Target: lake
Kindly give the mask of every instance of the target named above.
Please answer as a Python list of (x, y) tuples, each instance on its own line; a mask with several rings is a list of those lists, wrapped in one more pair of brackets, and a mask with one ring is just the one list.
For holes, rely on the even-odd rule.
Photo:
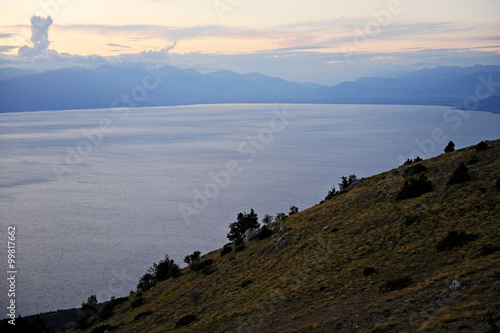
[[(254, 209), (261, 219), (267, 214), (287, 213), (293, 204), (302, 210), (317, 204), (344, 175), (356, 174), (358, 178), (370, 176), (399, 166), (408, 158), (420, 157), (427, 158), (440, 154), (451, 139), (459, 148), (500, 137), (500, 115), (482, 112), (464, 112), (445, 107), (429, 106), (233, 104), (125, 109), (78, 110), (0, 114), (0, 226), (3, 237), (0, 255), (7, 278), (7, 227), (16, 226), (16, 296), (17, 314), (25, 315), (80, 306), (92, 294), (96, 294), (98, 301), (128, 295), (148, 268), (168, 255), (181, 265), (184, 257), (196, 250), (206, 253), (227, 244), (228, 224), (236, 220), (237, 213)], [(6, 278), (2, 278), (1, 293), (5, 295), (9, 288)], [(7, 306), (8, 299), (1, 297), (2, 309)]]

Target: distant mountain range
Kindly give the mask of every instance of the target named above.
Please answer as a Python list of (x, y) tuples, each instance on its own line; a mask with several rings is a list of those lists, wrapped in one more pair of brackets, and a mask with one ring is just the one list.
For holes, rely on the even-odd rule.
[(48, 110), (83, 109), (135, 106), (156, 106), (225, 103), (311, 103), (354, 104), (414, 104), (455, 106), (460, 108), (469, 106), (484, 111), (500, 112), (500, 66), (439, 67), (412, 72), (392, 78), (367, 77), (330, 87), (308, 83), (296, 83), (256, 73), (240, 74), (229, 71), (220, 71), (204, 74), (200, 73), (193, 69), (181, 69), (169, 66), (153, 69), (129, 68), (104, 65), (94, 70), (80, 67), (75, 67), (38, 73), (30, 70), (13, 68), (0, 68), (0, 112), (14, 112)]

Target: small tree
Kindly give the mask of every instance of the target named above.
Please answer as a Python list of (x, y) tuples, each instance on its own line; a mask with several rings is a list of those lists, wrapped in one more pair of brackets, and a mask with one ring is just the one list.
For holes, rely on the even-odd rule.
[(267, 214), (265, 214), (264, 219), (263, 217), (262, 221), (264, 225), (268, 225), (274, 220), (274, 216)]
[(480, 143), (476, 145), (476, 151), (479, 151), (488, 149), (488, 145), (487, 142), (483, 141), (480, 142)]
[(200, 251), (196, 251), (192, 253), (194, 254), (188, 255), (184, 258), (184, 262), (189, 265), (190, 265), (200, 260), (201, 256), (201, 252)]
[(148, 271), (148, 273), (144, 274), (140, 279), (138, 284), (137, 287), (138, 290), (146, 291), (150, 289), (155, 286), (156, 282), (155, 278), (151, 271)]
[(336, 190), (335, 186), (332, 186), (324, 200), (326, 201), (327, 200), (332, 199), (336, 194), (337, 196), (338, 192)]
[(453, 141), (449, 141), (448, 145), (445, 147), (444, 152), (447, 153), (455, 151), (455, 143), (454, 145)]
[(94, 312), (97, 312), (98, 308), (98, 302), (96, 296), (97, 295), (92, 295), (88, 297), (87, 302), (83, 302), (81, 306), (82, 311), (90, 310)]
[(285, 219), (287, 215), (283, 212), (279, 212), (281, 213), (277, 213), (275, 219), (277, 221)]
[(237, 221), (234, 222), (229, 225), (230, 231), (227, 235), (227, 238), (231, 241), (236, 242), (242, 241), (243, 234), (249, 229), (258, 229), (260, 226), (257, 215), (252, 208), (249, 214), (245, 213), (247, 212), (238, 213), (237, 217)]
[(456, 170), (454, 170), (453, 174), (452, 174), (447, 183), (447, 185), (452, 185), (466, 182), (471, 180), (471, 178), (468, 172), (469, 171), (465, 164), (464, 163), (460, 163), (460, 164)]
[(425, 175), (420, 175), (420, 178), (412, 178), (408, 181), (405, 182), (400, 191), (397, 193), (396, 200), (401, 200), (418, 197), (425, 193), (432, 191), (433, 187), (432, 182), (428, 180)]
[(349, 177), (343, 176), (341, 178), (341, 183), (338, 184), (339, 186), (340, 191), (346, 190), (350, 185), (354, 183), (357, 179), (356, 175), (352, 174), (353, 175), (349, 175)]
[(179, 276), (180, 274), (180, 270), (179, 266), (175, 263), (173, 259), (169, 259), (169, 255), (166, 255), (164, 260), (160, 261), (157, 265), (155, 262), (153, 265), (154, 276), (156, 281), (163, 281), (168, 279), (169, 278), (175, 278)]
[(296, 214), (297, 214), (299, 210), (298, 207), (294, 206), (292, 206), (291, 205), (289, 214), (290, 216)]

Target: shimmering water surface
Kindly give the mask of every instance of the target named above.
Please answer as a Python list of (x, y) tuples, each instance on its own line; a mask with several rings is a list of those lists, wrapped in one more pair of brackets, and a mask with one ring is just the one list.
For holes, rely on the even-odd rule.
[[(0, 114), (0, 226), (3, 237), (0, 255), (7, 276), (7, 227), (14, 224), (17, 229), (16, 252), (17, 278), (16, 289), (17, 314), (25, 315), (79, 306), (90, 294), (96, 294), (99, 301), (128, 294), (148, 268), (168, 254), (178, 263), (195, 249), (205, 253), (227, 243), (228, 224), (235, 220), (237, 213), (254, 208), (261, 218), (266, 214), (287, 213), (292, 204), (303, 210), (319, 202), (342, 175), (356, 174), (358, 179), (397, 167), (406, 159), (417, 155), (426, 158), (440, 154), (450, 139), (458, 148), (500, 137), (500, 115), (480, 112), (464, 113), (444, 107), (426, 106), (308, 105), (246, 104), (242, 105), (210, 105), (108, 110), (59, 111)], [(5, 295), (8, 289), (6, 278), (2, 278), (0, 294)], [(2, 308), (7, 305), (8, 298), (1, 296)]]

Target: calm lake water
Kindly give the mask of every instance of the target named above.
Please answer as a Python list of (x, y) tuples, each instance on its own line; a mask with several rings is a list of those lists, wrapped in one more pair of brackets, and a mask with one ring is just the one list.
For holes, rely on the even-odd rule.
[(0, 226), (3, 237), (0, 253), (4, 274), (0, 288), (2, 308), (7, 307), (7, 227), (16, 225), (16, 294), (17, 314), (25, 315), (79, 306), (93, 293), (101, 302), (113, 296), (125, 296), (136, 286), (139, 279), (153, 263), (163, 259), (166, 253), (178, 263), (195, 250), (205, 253), (225, 244), (229, 224), (235, 220), (238, 212), (255, 210), (261, 219), (265, 214), (288, 213), (291, 204), (302, 210), (317, 204), (342, 175), (356, 174), (360, 178), (398, 167), (404, 160), (418, 156), (426, 158), (440, 154), (450, 139), (458, 148), (500, 137), (500, 115), (481, 112), (466, 113), (445, 107), (419, 106), (319, 105), (247, 104), (243, 105), (210, 105), (109, 110), (58, 111), (0, 114)]

